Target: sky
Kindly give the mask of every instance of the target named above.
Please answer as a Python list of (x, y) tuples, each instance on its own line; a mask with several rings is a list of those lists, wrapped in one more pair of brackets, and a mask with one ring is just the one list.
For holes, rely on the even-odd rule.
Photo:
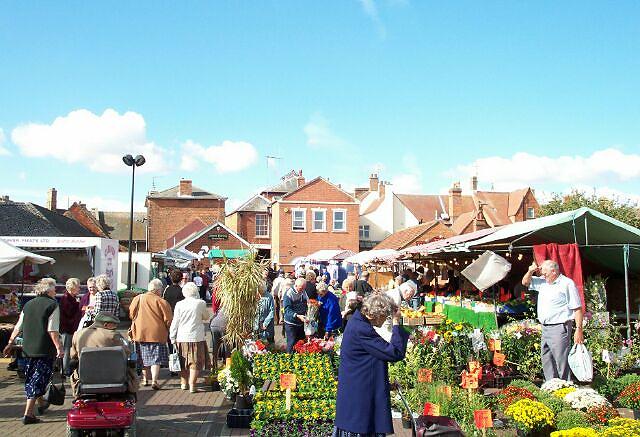
[(347, 189), (366, 185), (373, 171), (397, 193), (444, 193), (457, 180), (468, 191), (471, 176), (477, 173), (480, 189), (508, 190), (531, 186), (541, 198), (575, 189), (637, 202), (640, 196), (640, 2), (563, 1), (559, 2), (372, 0), (260, 1), (0, 2), (0, 193), (14, 200), (45, 204), (47, 188), (56, 187), (60, 208), (75, 200), (103, 210), (128, 210), (132, 171), (120, 160), (124, 154), (143, 154), (148, 162), (136, 171), (135, 208), (143, 211), (146, 192), (174, 187), (184, 177), (200, 188), (228, 197), (228, 212), (291, 169), (302, 170), (307, 180), (321, 176)]

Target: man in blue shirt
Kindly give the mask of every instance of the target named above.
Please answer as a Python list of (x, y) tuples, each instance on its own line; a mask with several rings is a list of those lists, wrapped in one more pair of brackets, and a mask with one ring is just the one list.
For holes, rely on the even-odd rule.
[(319, 321), (320, 335), (324, 334), (325, 338), (338, 335), (342, 324), (341, 312), (337, 296), (333, 293), (329, 292), (327, 284), (322, 282), (317, 285), (318, 300), (321, 304), (319, 311)]

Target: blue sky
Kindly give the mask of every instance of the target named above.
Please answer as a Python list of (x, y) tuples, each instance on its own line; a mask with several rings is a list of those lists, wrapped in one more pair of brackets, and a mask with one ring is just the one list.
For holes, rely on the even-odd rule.
[[(128, 169), (119, 161), (122, 153), (144, 153), (148, 160), (136, 182), (137, 209), (154, 181), (159, 189), (176, 185), (180, 177), (189, 177), (200, 187), (228, 196), (230, 208), (291, 169), (302, 169), (308, 179), (320, 175), (348, 188), (366, 184), (368, 175), (375, 170), (398, 192), (440, 193), (459, 179), (465, 189), (472, 174), (478, 172), (481, 188), (511, 189), (530, 185), (542, 193), (563, 192), (574, 187), (639, 200), (640, 191), (640, 3), (633, 1), (614, 2), (439, 2), (408, 0), (266, 1), (171, 2), (3, 2), (0, 7), (0, 161), (3, 174), (0, 192), (14, 199), (44, 203), (47, 187), (57, 187), (63, 206), (68, 198), (106, 209), (127, 209), (130, 185)], [(278, 156), (277, 165), (268, 167), (265, 155)]]

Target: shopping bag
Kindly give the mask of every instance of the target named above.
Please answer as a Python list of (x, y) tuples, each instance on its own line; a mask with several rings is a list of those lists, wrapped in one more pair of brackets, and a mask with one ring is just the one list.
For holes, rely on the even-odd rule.
[[(56, 373), (52, 373), (52, 376), (49, 382), (46, 392), (44, 396), (44, 400), (53, 405), (63, 405), (65, 400), (66, 390), (64, 386), (64, 381), (63, 377), (59, 384), (55, 384), (53, 380)], [(59, 365), (62, 373), (63, 370), (62, 365), (60, 359)]]
[(569, 353), (568, 362), (571, 369), (576, 378), (581, 382), (591, 382), (593, 378), (593, 367), (591, 354), (583, 344), (574, 344)]
[(174, 345), (173, 350), (173, 354), (172, 352), (169, 356), (169, 368), (170, 372), (176, 372), (176, 373), (181, 371), (180, 358)]

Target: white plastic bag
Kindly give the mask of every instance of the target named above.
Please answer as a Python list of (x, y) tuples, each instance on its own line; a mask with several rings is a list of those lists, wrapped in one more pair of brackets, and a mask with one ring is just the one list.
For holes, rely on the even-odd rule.
[(176, 349), (174, 345), (173, 349), (173, 353), (170, 354), (168, 358), (169, 358), (169, 371), (177, 373), (181, 371), (180, 359)]
[(591, 382), (593, 378), (593, 371), (592, 356), (584, 344), (574, 344), (569, 353), (568, 362), (571, 369), (576, 378), (581, 382)]

